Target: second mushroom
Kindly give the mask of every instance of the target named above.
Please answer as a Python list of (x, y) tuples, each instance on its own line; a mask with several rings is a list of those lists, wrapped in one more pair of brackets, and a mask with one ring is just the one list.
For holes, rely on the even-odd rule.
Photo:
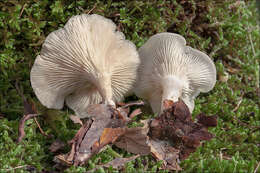
[(154, 113), (162, 113), (163, 109), (163, 101), (167, 99), (175, 102), (182, 99), (188, 107), (191, 113), (194, 108), (194, 100), (200, 92), (208, 92), (213, 88), (216, 82), (216, 69), (212, 60), (204, 53), (198, 50), (192, 48), (186, 45), (186, 40), (180, 35), (172, 33), (160, 33), (151, 37), (139, 50), (139, 55), (141, 60), (141, 64), (139, 68), (138, 81), (135, 90), (136, 95), (149, 101)]

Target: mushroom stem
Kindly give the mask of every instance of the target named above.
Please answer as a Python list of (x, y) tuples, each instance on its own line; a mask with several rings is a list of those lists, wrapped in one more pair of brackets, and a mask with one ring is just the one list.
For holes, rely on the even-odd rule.
[(181, 96), (181, 90), (177, 90), (173, 89), (174, 90), (169, 90), (163, 91), (163, 93), (161, 103), (161, 109), (160, 114), (163, 112), (164, 108), (164, 100), (172, 100), (173, 102), (177, 102)]
[(107, 74), (108, 75), (102, 75), (102, 78), (101, 76), (99, 82), (100, 82), (98, 89), (99, 90), (102, 97), (102, 103), (109, 105), (115, 106), (115, 104), (113, 100), (113, 95), (111, 83), (111, 75)]
[(177, 102), (181, 96), (183, 88), (185, 84), (179, 78), (175, 76), (168, 76), (164, 77), (162, 82), (163, 86), (163, 90), (161, 104), (161, 109), (160, 113), (162, 113), (164, 109), (163, 104), (164, 100), (172, 100), (173, 102)]

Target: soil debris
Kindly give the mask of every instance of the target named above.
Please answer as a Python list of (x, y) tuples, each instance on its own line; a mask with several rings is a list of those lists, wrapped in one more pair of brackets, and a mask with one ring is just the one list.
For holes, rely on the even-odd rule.
[[(92, 118), (87, 120), (83, 126), (79, 130), (73, 139), (70, 141), (71, 149), (70, 153), (56, 156), (56, 162), (65, 164), (66, 165), (83, 165), (95, 154), (99, 153), (107, 144), (113, 144), (120, 148), (132, 153), (139, 155), (146, 155), (151, 154), (155, 159), (163, 161), (162, 169), (175, 170), (180, 170), (179, 161), (185, 159), (199, 147), (202, 141), (209, 140), (215, 136), (208, 132), (208, 127), (215, 127), (217, 124), (217, 116), (207, 116), (202, 113), (197, 116), (197, 122), (193, 121), (188, 108), (182, 100), (175, 103), (169, 100), (164, 100), (164, 110), (162, 114), (154, 119), (144, 120), (140, 122), (144, 125), (141, 127), (128, 128), (127, 125), (133, 118), (141, 113), (141, 109), (135, 109), (131, 114), (129, 106), (137, 105), (132, 103), (128, 104), (121, 104), (120, 102), (121, 107), (116, 108), (102, 104), (98, 104), (89, 106), (87, 112)], [(106, 164), (99, 166), (106, 167), (112, 167), (117, 169), (121, 169), (125, 163), (136, 158), (118, 158)]]
[(209, 133), (207, 129), (209, 127), (215, 127), (217, 124), (217, 116), (207, 116), (204, 114), (199, 114), (197, 118), (198, 122), (196, 123), (193, 121), (190, 113), (188, 108), (182, 100), (174, 103), (168, 100), (164, 100), (164, 112), (158, 117), (151, 121), (150, 128), (149, 136), (153, 139), (157, 139), (164, 140), (171, 142), (173, 147), (180, 150), (180, 159), (182, 160), (187, 158), (191, 153), (196, 151), (196, 148), (200, 146), (202, 140), (209, 140), (214, 137), (213, 134)]

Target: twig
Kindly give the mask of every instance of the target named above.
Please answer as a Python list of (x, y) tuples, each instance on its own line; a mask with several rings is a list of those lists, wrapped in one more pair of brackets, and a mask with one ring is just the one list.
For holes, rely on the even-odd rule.
[(135, 102), (131, 102), (126, 104), (122, 106), (122, 108), (126, 108), (132, 106), (139, 106), (144, 105), (144, 102), (142, 101), (137, 101)]
[(22, 165), (24, 166), (19, 166), (12, 168), (6, 169), (3, 171), (11, 171), (16, 169), (25, 168), (23, 167), (28, 167), (30, 165)]
[(257, 173), (258, 169), (260, 165), (260, 161), (254, 171), (254, 173)]
[(129, 118), (133, 119), (133, 118), (142, 113), (141, 109), (139, 108), (137, 109), (135, 109), (129, 116)]
[(25, 8), (26, 4), (26, 2), (22, 7), (21, 12), (20, 10), (19, 19), (21, 17)]
[(248, 26), (249, 35), (248, 35), (251, 46), (253, 53), (254, 57), (256, 54), (253, 43), (251, 34), (250, 33), (251, 31), (249, 27)]
[(42, 129), (35, 116), (34, 119), (34, 120), (37, 125), (39, 129), (41, 134), (49, 138), (50, 137), (52, 136), (46, 134)]
[(242, 104), (244, 93), (242, 93), (241, 97), (240, 95), (240, 100), (238, 102), (236, 106), (232, 111), (235, 112), (239, 109), (241, 102)]
[(243, 98), (241, 98), (238, 102), (236, 106), (232, 111), (235, 112), (239, 109), (239, 107), (243, 100)]
[(96, 8), (96, 4), (94, 4), (93, 8), (88, 11), (87, 14), (89, 14)]
[[(255, 63), (256, 67), (255, 71), (256, 79), (256, 84), (255, 82), (256, 88), (259, 88), (259, 68), (260, 70), (259, 64), (257, 60), (257, 58), (255, 58)], [(253, 53), (254, 58), (256, 55), (255, 49), (253, 43), (251, 33), (251, 31), (248, 25), (248, 29), (249, 33), (248, 31), (249, 34), (248, 35), (251, 46)]]
[(20, 120), (18, 129), (18, 133), (19, 133), (17, 141), (18, 143), (22, 141), (22, 140), (25, 135), (24, 129), (25, 123), (26, 121), (34, 117), (38, 116), (38, 114), (27, 114), (29, 115), (24, 115), (22, 119)]

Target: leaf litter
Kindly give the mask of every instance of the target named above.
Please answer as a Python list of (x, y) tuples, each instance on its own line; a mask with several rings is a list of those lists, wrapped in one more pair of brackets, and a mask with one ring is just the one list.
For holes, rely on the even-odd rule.
[[(208, 132), (208, 127), (213, 127), (217, 126), (217, 116), (207, 116), (202, 113), (196, 117), (197, 122), (193, 121), (188, 108), (182, 100), (175, 103), (169, 100), (164, 100), (164, 110), (162, 114), (153, 119), (143, 120), (141, 122), (144, 126), (131, 128), (127, 127), (134, 117), (142, 113), (141, 109), (138, 108), (130, 112), (130, 106), (142, 106), (145, 102), (119, 103), (117, 108), (103, 104), (98, 104), (90, 105), (87, 109), (87, 113), (93, 118), (87, 119), (84, 124), (78, 117), (71, 115), (70, 118), (74, 123), (82, 125), (72, 140), (67, 142), (71, 147), (70, 153), (56, 155), (54, 159), (58, 167), (75, 165), (74, 166), (85, 165), (90, 158), (104, 149), (109, 144), (113, 144), (118, 147), (136, 155), (128, 158), (117, 158), (105, 164), (96, 167), (110, 167), (117, 169), (122, 169), (125, 163), (134, 160), (141, 155), (147, 155), (151, 154), (155, 159), (163, 161), (162, 169), (173, 170), (181, 170), (179, 164), (180, 160), (184, 160), (200, 146), (202, 141), (208, 141), (215, 136)], [(26, 120), (39, 116), (33, 103), (29, 103), (25, 98), (21, 92), (17, 89), (23, 98), (24, 104), (24, 115), (19, 124), (19, 135), (17, 141), (20, 142), (25, 135), (24, 128)], [(61, 141), (55, 140), (49, 148), (50, 152), (56, 152), (66, 145)]]
[(71, 151), (66, 154), (56, 155), (54, 161), (68, 166), (73, 165), (85, 165), (90, 158), (104, 149), (105, 146), (109, 144), (113, 144), (120, 148), (137, 155), (129, 158), (118, 158), (106, 164), (100, 165), (98, 167), (112, 167), (120, 170), (124, 164), (142, 155), (146, 155), (150, 154), (157, 160), (162, 160), (163, 164), (162, 169), (173, 170), (181, 170), (179, 164), (180, 160), (184, 160), (200, 146), (202, 141), (207, 141), (213, 138), (215, 136), (208, 132), (208, 127), (215, 127), (217, 124), (217, 116), (207, 116), (202, 113), (197, 116), (197, 122), (193, 121), (188, 108), (182, 100), (175, 103), (166, 99), (164, 102), (164, 110), (162, 114), (153, 119), (143, 120), (141, 122), (144, 126), (131, 128), (127, 127), (127, 125), (133, 118), (141, 113), (141, 109), (136, 109), (130, 113), (129, 106), (142, 105), (143, 103), (133, 104), (135, 103), (126, 104), (120, 103), (120, 107), (116, 108), (102, 104), (89, 105), (87, 112), (92, 118), (88, 119), (79, 130), (74, 137), (69, 143), (71, 146)]

